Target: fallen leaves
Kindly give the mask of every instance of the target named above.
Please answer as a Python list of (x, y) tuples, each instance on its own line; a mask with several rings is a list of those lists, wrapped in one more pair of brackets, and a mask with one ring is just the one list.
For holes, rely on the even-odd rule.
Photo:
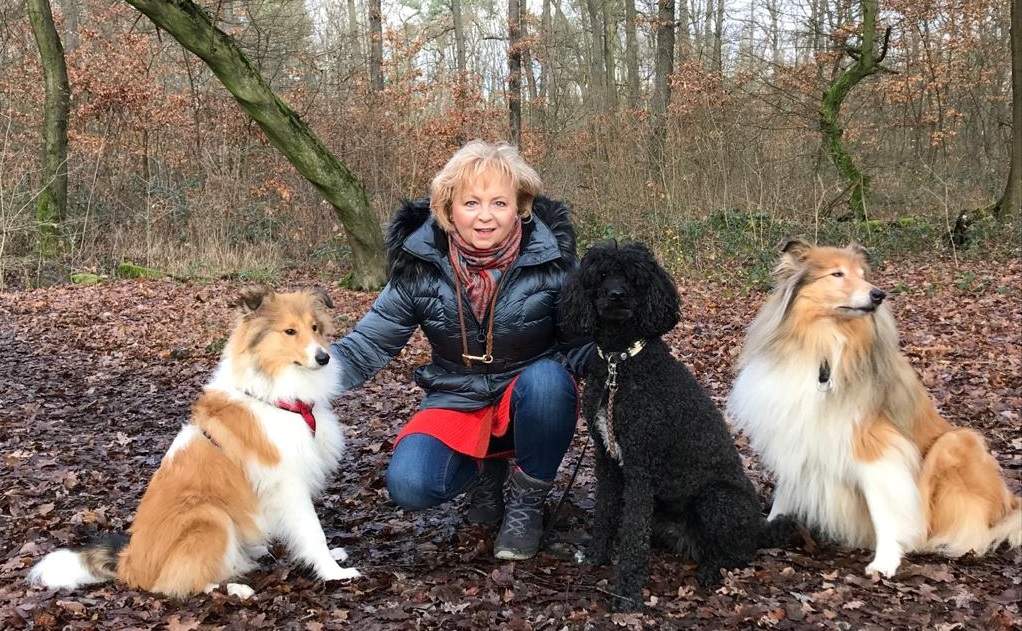
[[(556, 629), (569, 628), (871, 628), (1006, 629), (1019, 626), (1020, 554), (1003, 550), (980, 559), (911, 555), (893, 580), (866, 578), (867, 551), (842, 550), (806, 535), (801, 549), (762, 552), (748, 570), (729, 572), (720, 591), (707, 592), (696, 585), (691, 562), (659, 551), (651, 558), (646, 610), (626, 615), (607, 611), (614, 570), (579, 566), (564, 555), (544, 554), (532, 562), (506, 563), (492, 559), (492, 531), (465, 524), (458, 504), (430, 511), (405, 512), (388, 503), (384, 478), (393, 436), (418, 405), (422, 393), (411, 383), (411, 371), (429, 358), (428, 346), (418, 333), (407, 349), (363, 389), (340, 396), (334, 407), (347, 424), (349, 449), (339, 473), (316, 505), (331, 547), (344, 546), (366, 578), (346, 584), (322, 584), (292, 565), (280, 548), (245, 579), (257, 592), (246, 602), (219, 592), (183, 601), (159, 598), (109, 583), (71, 593), (31, 589), (23, 580), (30, 565), (54, 547), (80, 544), (98, 533), (127, 529), (145, 485), (213, 368), (232, 316), (225, 299), (238, 289), (225, 281), (206, 285), (160, 281), (128, 281), (89, 287), (61, 287), (0, 295), (0, 523), (5, 531), (0, 568), (0, 627), (6, 628), (295, 628), (318, 631), (346, 628)], [(891, 298), (905, 351), (949, 420), (981, 430), (1017, 492), (1022, 462), (1022, 359), (1016, 351), (1022, 344), (1022, 263), (970, 264), (977, 278), (991, 278), (982, 291), (960, 289), (950, 266), (891, 263), (879, 273), (879, 284), (905, 286)], [(737, 287), (682, 280), (683, 321), (667, 339), (675, 355), (687, 362), (718, 403), (726, 397), (743, 332), (764, 297)], [(573, 551), (583, 544), (594, 500), (591, 449), (550, 538), (557, 548)], [(333, 290), (338, 325), (348, 329), (371, 305), (373, 295)], [(735, 440), (764, 499), (773, 486), (742, 435)], [(562, 467), (558, 496), (583, 443), (581, 430)]]

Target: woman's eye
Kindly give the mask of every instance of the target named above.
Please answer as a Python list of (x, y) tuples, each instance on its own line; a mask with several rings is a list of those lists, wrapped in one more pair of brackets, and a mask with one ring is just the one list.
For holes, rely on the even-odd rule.
[(467, 207), (473, 207), (475, 206), (477, 202), (473, 201), (469, 201), (465, 203), (466, 208)]
[(842, 271), (836, 271), (831, 274), (832, 276), (837, 277), (839, 278), (844, 276), (844, 272)]
[(291, 328), (284, 330), (284, 333), (290, 336), (294, 336), (297, 333), (295, 329)]
[(503, 201), (499, 201), (494, 204), (500, 207), (504, 207), (507, 205), (506, 202)]

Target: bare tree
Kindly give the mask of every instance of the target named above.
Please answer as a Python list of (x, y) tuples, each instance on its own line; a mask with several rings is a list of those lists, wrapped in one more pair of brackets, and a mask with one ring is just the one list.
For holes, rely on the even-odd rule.
[(66, 217), (68, 180), (67, 165), (68, 139), (67, 135), (70, 104), (70, 90), (63, 48), (54, 24), (49, 0), (26, 0), (26, 8), (40, 55), (41, 64), (43, 69), (45, 94), (42, 161), (43, 188), (36, 200), (36, 216), (38, 235), (38, 251), (42, 257), (52, 257), (58, 254), (60, 249), (60, 227)]
[(636, 15), (635, 0), (624, 0), (625, 8), (625, 60), (628, 82), (628, 104), (632, 109), (639, 107), (640, 97), (640, 82), (638, 56), (638, 47), (636, 27)]
[(382, 16), (381, 0), (368, 0), (368, 13), (369, 35), (369, 65), (370, 83), (374, 91), (382, 91), (384, 84), (382, 68), (383, 49)]
[(824, 149), (839, 172), (847, 180), (850, 192), (849, 209), (853, 217), (864, 220), (869, 199), (871, 178), (859, 170), (842, 143), (843, 130), (840, 126), (839, 119), (842, 103), (852, 89), (865, 78), (882, 70), (881, 63), (887, 54), (891, 28), (886, 30), (879, 52), (875, 50), (877, 43), (876, 38), (877, 0), (861, 0), (862, 28), (858, 46), (846, 45), (845, 53), (855, 62), (838, 74), (824, 93), (820, 110), (820, 120)]
[(1001, 218), (1022, 212), (1022, 15), (1021, 0), (1013, 0), (1011, 4), (1011, 25), (1010, 30), (1012, 69), (1012, 128), (1008, 178), (1004, 193), (993, 210), (995, 216)]
[(666, 140), (667, 109), (670, 103), (671, 91), (670, 77), (673, 73), (675, 6), (675, 0), (658, 0), (658, 12), (655, 31), (656, 37), (655, 78), (652, 106), (653, 117), (650, 150), (650, 170), (660, 169), (663, 165)]
[(348, 35), (348, 39), (351, 43), (351, 51), (352, 65), (357, 68), (360, 75), (364, 76), (366, 65), (366, 61), (363, 53), (360, 32), (357, 17), (358, 12), (355, 0), (347, 0)]
[(725, 0), (717, 0), (716, 7), (716, 12), (714, 22), (713, 53), (713, 66), (716, 71), (721, 74), (723, 73), (723, 30), (725, 14)]
[(464, 80), (464, 76), (467, 70), (466, 51), (465, 37), (462, 8), (461, 0), (451, 0), (451, 9), (455, 36), (456, 60), (459, 86)]
[(607, 96), (605, 88), (606, 76), (604, 69), (605, 37), (605, 30), (600, 14), (600, 5), (597, 4), (597, 0), (584, 0), (589, 19), (591, 43), (590, 60), (590, 94), (598, 112), (606, 111), (608, 104)]
[(538, 97), (535, 74), (534, 75), (531, 49), (529, 43), (528, 26), (528, 10), (526, 0), (520, 0), (520, 25), (521, 39), (520, 46), (522, 50), (523, 73), (526, 80), (526, 85), (530, 103), (535, 103)]
[(215, 27), (206, 11), (189, 0), (125, 0), (190, 51), (202, 59), (250, 117), (258, 124), (272, 144), (283, 153), (295, 168), (318, 189), (334, 207), (345, 229), (352, 252), (352, 285), (359, 288), (379, 288), (386, 279), (385, 256), (382, 233), (378, 220), (370, 208), (363, 184), (323, 144), (296, 113), (275, 94), (229, 35)]
[(522, 123), (521, 118), (521, 65), (522, 61), (521, 48), (521, 5), (520, 0), (508, 0), (508, 30), (509, 38), (508, 61), (509, 74), (508, 80), (509, 138), (512, 145), (521, 146)]
[(679, 64), (689, 59), (691, 55), (691, 39), (689, 30), (690, 26), (689, 0), (678, 0), (678, 19), (676, 37), (677, 48), (676, 59)]

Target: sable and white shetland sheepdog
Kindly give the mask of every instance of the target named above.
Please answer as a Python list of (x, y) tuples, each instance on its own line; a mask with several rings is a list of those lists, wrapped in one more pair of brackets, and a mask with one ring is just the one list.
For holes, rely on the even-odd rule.
[[(52, 588), (68, 588), (115, 579), (133, 588), (179, 597), (210, 590), (251, 570), (271, 539), (281, 539), (298, 561), (311, 567), (322, 580), (358, 578), (359, 571), (337, 565), (348, 556), (342, 548), (330, 549), (311, 500), (323, 487), (336, 467), (344, 446), (342, 428), (329, 405), (339, 383), (336, 361), (331, 361), (327, 343), (333, 328), (326, 310), (334, 305), (322, 289), (282, 294), (259, 288), (244, 292), (239, 301), (242, 313), (226, 345), (217, 370), (193, 407), (191, 419), (177, 434), (143, 496), (126, 542), (112, 540), (80, 550), (63, 549), (50, 553), (30, 571), (30, 582)], [(228, 592), (245, 598), (254, 593), (246, 584), (227, 583)]]
[(895, 322), (884, 302), (885, 293), (867, 281), (868, 267), (864, 250), (855, 244), (845, 248), (813, 247), (798, 240), (784, 243), (773, 291), (750, 327), (739, 363), (740, 371), (728, 401), (728, 412), (736, 427), (743, 430), (777, 480), (771, 516), (791, 515), (846, 546), (875, 548), (875, 556), (865, 572), (894, 576), (906, 551), (932, 551), (955, 557), (969, 552), (982, 554), (1007, 540), (1013, 548), (1022, 545), (1022, 508), (1003, 480), (999, 466), (976, 431), (953, 426), (939, 414), (907, 359), (900, 353)]

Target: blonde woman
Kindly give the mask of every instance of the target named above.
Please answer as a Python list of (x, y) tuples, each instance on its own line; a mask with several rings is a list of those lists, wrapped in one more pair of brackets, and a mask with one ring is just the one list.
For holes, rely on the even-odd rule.
[(431, 344), (432, 362), (416, 369), (414, 379), (426, 393), (419, 411), (398, 434), (386, 479), (392, 501), (405, 509), (416, 510), (437, 506), (468, 491), (470, 522), (501, 524), (493, 549), (499, 559), (526, 559), (537, 553), (542, 533), (543, 506), (559, 466), (575, 431), (578, 398), (572, 368), (583, 365), (592, 345), (563, 344), (557, 333), (557, 300), (566, 275), (576, 266), (575, 235), (566, 206), (541, 196), (542, 180), (511, 145), (473, 141), (457, 151), (432, 182), (430, 198), (406, 203), (392, 220), (388, 237), (390, 280), (370, 310), (348, 335), (332, 346), (342, 365), (342, 387), (355, 388), (388, 364), (420, 326)]

